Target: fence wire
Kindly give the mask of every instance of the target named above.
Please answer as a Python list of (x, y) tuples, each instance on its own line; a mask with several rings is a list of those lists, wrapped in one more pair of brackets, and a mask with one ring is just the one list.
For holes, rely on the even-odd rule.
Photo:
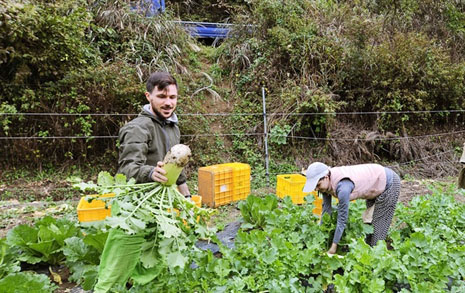
[[(318, 112), (296, 113), (284, 113), (280, 112), (265, 114), (268, 116), (310, 116), (314, 115), (318, 116), (325, 115), (374, 115), (397, 114), (421, 114), (454, 113), (464, 113), (465, 110), (459, 109), (452, 109), (448, 110), (428, 110), (406, 111), (370, 111), (362, 112), (364, 111), (354, 112)], [(0, 113), (0, 116), (137, 116), (139, 113), (39, 113), (8, 113)], [(262, 116), (264, 113), (177, 113), (177, 116)]]
[[(282, 135), (267, 133), (268, 137), (283, 137), (291, 139), (326, 141), (394, 141), (414, 139), (419, 139), (452, 135), (461, 134), (465, 133), (465, 130), (447, 132), (414, 136), (361, 138), (341, 138)], [(265, 114), (267, 117), (280, 116), (307, 116), (330, 115), (334, 116), (339, 115), (375, 115), (398, 114), (430, 114), (453, 113), (464, 113), (465, 110), (433, 110), (431, 111), (404, 111), (364, 112), (333, 112), (319, 113), (315, 112), (301, 113), (273, 113)], [(0, 113), (0, 116), (103, 116), (107, 117), (112, 116), (136, 116), (139, 114), (133, 113)], [(118, 139), (117, 135), (98, 135), (94, 136), (22, 136), (10, 137), (6, 136), (0, 137), (0, 140), (38, 140), (42, 139), (46, 140), (55, 139)], [(199, 137), (221, 137), (234, 136), (247, 137), (258, 136), (262, 137), (266, 133), (200, 133), (196, 134), (185, 134), (180, 136), (192, 138)], [(230, 116), (264, 116), (265, 113), (179, 113), (178, 116), (217, 116), (221, 117)], [(434, 157), (438, 158), (443, 155), (454, 152), (456, 150), (449, 150), (409, 161), (388, 166), (387, 167), (396, 167), (408, 165)], [(34, 191), (38, 188), (14, 188), (0, 186), (0, 194), (5, 191), (14, 191), (18, 192), (25, 191)], [(47, 188), (47, 192), (60, 191), (68, 191), (74, 189), (71, 187), (59, 187), (57, 188)], [(271, 176), (276, 176), (278, 173), (269, 172)]]
[[(41, 190), (45, 188), (48, 193), (56, 191), (69, 191), (74, 190), (79, 191), (74, 188), (70, 186), (71, 187), (66, 187), (48, 188), (44, 186), (41, 186), (33, 188), (25, 188), (7, 187), (9, 186), (4, 187), (0, 186), (0, 194), (5, 191), (10, 192), (36, 191)], [(385, 166), (389, 168), (394, 168), (402, 166), (409, 165), (413, 163), (421, 161), (435, 157), (439, 158), (442, 155), (455, 152), (455, 150), (448, 150), (450, 151), (446, 151), (427, 156), (417, 159), (406, 162)], [(269, 175), (274, 176), (279, 175), (282, 173), (277, 173), (271, 172)], [(293, 174), (301, 174), (297, 172)], [(253, 169), (252, 171), (252, 177), (253, 175)]]
[[(423, 135), (413, 136), (392, 137), (380, 138), (335, 138), (315, 137), (299, 136), (275, 134), (267, 133), (268, 137), (281, 137), (307, 140), (328, 141), (393, 141), (415, 139), (427, 138), (444, 136), (465, 133), (465, 130), (461, 130), (449, 132)], [(14, 137), (0, 137), (0, 140), (27, 140), (50, 139), (117, 139), (119, 136), (18, 136)], [(198, 134), (189, 134), (181, 135), (181, 137), (214, 137), (241, 136), (264, 136), (264, 133), (202, 133)]]

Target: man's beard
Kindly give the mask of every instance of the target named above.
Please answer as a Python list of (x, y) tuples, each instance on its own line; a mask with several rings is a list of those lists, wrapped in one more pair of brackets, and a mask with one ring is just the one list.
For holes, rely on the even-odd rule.
[(169, 118), (173, 115), (174, 111), (172, 111), (170, 116), (168, 117), (164, 117), (163, 114), (160, 113), (157, 109), (152, 106), (151, 105), (152, 110), (156, 116), (157, 116), (162, 119), (167, 119)]

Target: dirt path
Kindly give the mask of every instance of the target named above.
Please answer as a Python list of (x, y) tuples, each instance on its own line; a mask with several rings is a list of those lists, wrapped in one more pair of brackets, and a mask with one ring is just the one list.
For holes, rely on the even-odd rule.
[[(428, 187), (433, 184), (444, 183), (442, 184), (448, 185), (454, 183), (451, 179), (445, 180), (433, 180), (429, 179), (427, 180), (402, 180), (401, 185), (401, 190), (400, 195), (399, 202), (406, 204), (415, 196), (421, 196), (433, 193)], [(458, 193), (454, 193), (454, 198), (459, 202), (465, 203), (465, 197)]]
[(413, 197), (417, 196), (421, 196), (433, 193), (429, 190), (425, 181), (413, 180), (409, 181), (403, 180), (401, 182), (401, 191), (399, 197), (399, 202), (401, 202), (405, 204), (409, 202)]

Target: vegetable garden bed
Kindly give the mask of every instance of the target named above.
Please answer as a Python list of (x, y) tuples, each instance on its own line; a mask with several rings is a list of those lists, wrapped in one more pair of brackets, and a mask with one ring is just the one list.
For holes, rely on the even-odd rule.
[[(287, 199), (280, 201), (273, 195), (261, 197), (252, 196), (239, 204), (243, 221), (234, 241), (234, 248), (228, 248), (214, 236), (209, 240), (219, 246), (219, 253), (198, 249), (193, 245), (198, 237), (195, 232), (186, 235), (191, 240), (182, 254), (189, 266), (175, 266), (161, 260), (157, 277), (147, 285), (130, 285), (126, 288), (119, 288), (119, 292), (182, 292), (242, 292), (246, 291), (297, 292), (465, 292), (465, 206), (453, 198), (464, 198), (464, 193), (451, 185), (444, 185), (432, 190), (432, 194), (413, 198), (408, 206), (399, 204), (387, 243), (381, 242), (373, 248), (365, 244), (364, 239), (371, 229), (359, 220), (364, 207), (363, 202), (351, 204), (350, 219), (338, 252), (339, 257), (331, 257), (326, 254), (328, 242), (335, 227), (335, 215), (325, 217), (322, 225), (318, 225), (318, 219), (312, 212), (312, 203), (296, 206)], [(106, 228), (102, 225), (83, 225), (78, 223), (75, 217), (43, 217), (32, 225), (20, 225), (9, 231), (8, 236), (0, 241), (0, 291), (9, 292), (19, 284), (27, 285), (24, 290), (30, 292), (34, 287), (40, 292), (65, 292), (71, 281), (83, 288), (90, 289), (95, 281), (99, 257), (107, 234)], [(62, 275), (63, 284), (58, 286), (60, 272), (66, 275), (65, 268), (70, 270), (68, 280)]]

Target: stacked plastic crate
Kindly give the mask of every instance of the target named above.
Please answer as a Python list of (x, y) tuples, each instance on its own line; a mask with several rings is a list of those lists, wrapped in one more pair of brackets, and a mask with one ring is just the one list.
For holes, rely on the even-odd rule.
[(227, 163), (198, 168), (198, 190), (199, 194), (202, 198), (203, 203), (210, 207), (216, 207), (240, 200), (246, 199), (250, 192), (250, 175), (251, 173), (249, 164), (239, 163)]
[(251, 169), (249, 165), (244, 163), (227, 163), (223, 166), (230, 167), (233, 169), (233, 196), (232, 201), (245, 200), (250, 193), (250, 187)]

